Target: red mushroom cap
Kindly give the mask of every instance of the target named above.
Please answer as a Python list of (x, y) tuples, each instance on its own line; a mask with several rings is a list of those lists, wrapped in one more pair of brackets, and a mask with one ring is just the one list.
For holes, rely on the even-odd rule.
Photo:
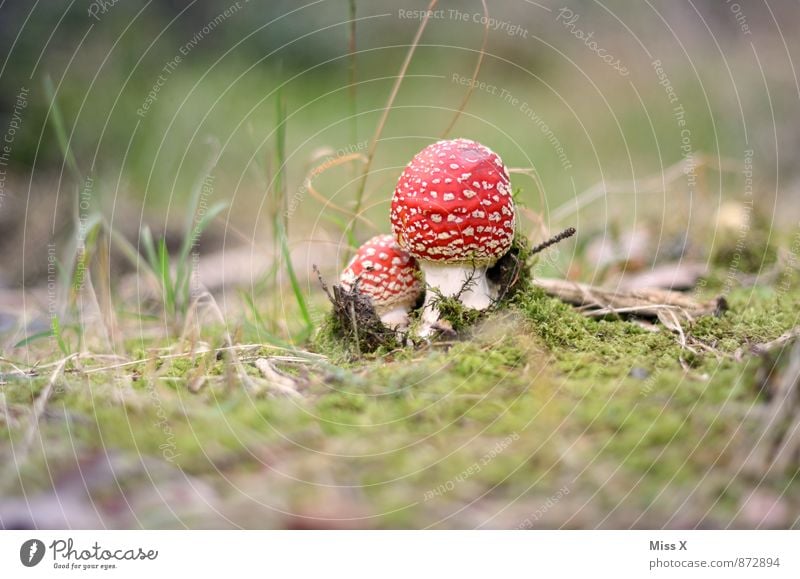
[(418, 267), (416, 260), (410, 255), (399, 247), (391, 235), (378, 235), (369, 240), (361, 246), (340, 277), (341, 284), (350, 291), (359, 278), (358, 288), (361, 293), (370, 297), (375, 307), (382, 307), (406, 304), (412, 305), (421, 294), (423, 286), (417, 275)]
[(492, 264), (510, 249), (514, 237), (515, 214), (508, 173), (500, 157), (485, 146), (469, 139), (456, 139), (437, 142), (428, 146), (415, 156), (402, 173), (393, 196), (391, 210), (392, 228), (399, 246), (418, 259), (442, 262), (468, 262)]

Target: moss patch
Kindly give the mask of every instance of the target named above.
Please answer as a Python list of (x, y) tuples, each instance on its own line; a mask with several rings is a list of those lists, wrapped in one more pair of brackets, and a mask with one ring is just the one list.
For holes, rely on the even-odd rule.
[[(649, 332), (632, 321), (589, 318), (532, 286), (519, 290), (498, 310), (462, 320), (460, 340), (401, 348), (381, 348), (358, 357), (326, 325), (315, 338), (313, 348), (326, 354), (328, 360), (287, 361), (287, 374), (306, 384), (301, 400), (251, 393), (233, 372), (229, 357), (167, 358), (135, 364), (113, 371), (83, 374), (71, 365), (40, 422), (43, 445), (34, 445), (21, 473), (26, 492), (47, 491), (60, 472), (75, 468), (75, 457), (109, 451), (154, 460), (208, 483), (229, 514), (244, 526), (293, 526), (293, 513), (303, 513), (305, 525), (330, 524), (331, 515), (369, 527), (464, 527), (485, 526), (659, 527), (672, 518), (675, 526), (747, 526), (736, 513), (753, 490), (783, 497), (790, 513), (800, 509), (796, 463), (780, 473), (741, 475), (742, 463), (759, 437), (759, 420), (769, 399), (763, 378), (777, 361), (750, 355), (749, 345), (773, 340), (798, 324), (800, 293), (794, 284), (783, 289), (740, 288), (727, 295), (731, 309), (719, 318), (707, 317), (686, 328), (686, 340), (698, 353), (683, 348), (677, 335), (660, 326)], [(11, 423), (2, 423), (2, 439), (18, 447), (25, 435), (30, 406), (46, 384), (47, 372), (32, 379), (7, 379), (3, 387)], [(277, 355), (267, 346), (241, 353), (242, 365), (257, 378), (252, 359)], [(187, 386), (206, 363), (207, 383), (195, 393)], [(152, 341), (141, 353), (146, 358), (168, 344)], [(5, 497), (21, 494), (18, 486), (4, 487)], [(211, 338), (223, 329), (203, 327)]]

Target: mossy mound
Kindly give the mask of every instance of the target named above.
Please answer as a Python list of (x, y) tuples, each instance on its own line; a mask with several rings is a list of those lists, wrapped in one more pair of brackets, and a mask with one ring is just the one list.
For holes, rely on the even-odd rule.
[(369, 297), (359, 292), (357, 282), (351, 290), (335, 284), (330, 291), (323, 282), (323, 287), (328, 295), (333, 307), (325, 319), (314, 341), (324, 350), (330, 350), (353, 355), (371, 354), (379, 350), (389, 350), (400, 346), (397, 332), (385, 326), (381, 321), (375, 310)]

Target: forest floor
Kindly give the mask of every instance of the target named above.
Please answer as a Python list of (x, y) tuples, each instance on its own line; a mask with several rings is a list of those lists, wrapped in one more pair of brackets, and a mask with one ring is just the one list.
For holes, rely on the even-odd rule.
[[(1, 476), (0, 523), (4, 528), (57, 527), (161, 528), (234, 527), (257, 528), (709, 528), (800, 527), (800, 346), (796, 346), (800, 292), (794, 263), (775, 262), (761, 273), (730, 283), (726, 267), (708, 272), (690, 294), (700, 300), (725, 296), (729, 309), (674, 327), (619, 315), (590, 316), (531, 285), (456, 335), (431, 343), (355, 355), (322, 329), (300, 346), (265, 344), (245, 325), (223, 324), (213, 307), (187, 323), (178, 339), (162, 337), (163, 319), (117, 316), (125, 354), (71, 350), (54, 339), (34, 340), (4, 354), (0, 367), (0, 451), (6, 466)], [(293, 305), (284, 301), (284, 313), (291, 318)]]

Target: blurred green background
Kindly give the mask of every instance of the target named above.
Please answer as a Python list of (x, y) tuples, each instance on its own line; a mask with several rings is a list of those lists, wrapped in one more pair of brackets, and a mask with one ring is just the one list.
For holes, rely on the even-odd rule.
[[(800, 4), (797, 0), (487, 1), (448, 1), (437, 2), (387, 114), (387, 105), (421, 23), (422, 0), (211, 1), (57, 0), (30, 2), (0, 0), (0, 261), (1, 440), (9, 449), (0, 526), (23, 528), (220, 526), (287, 527), (341, 526), (572, 527), (797, 527), (797, 408), (786, 406), (800, 349), (769, 352), (797, 335), (800, 198), (798, 83)], [(542, 253), (533, 273), (611, 288), (637, 277), (638, 287), (682, 287), (700, 299), (726, 297), (731, 313), (699, 320), (686, 330), (607, 318), (590, 319), (535, 289), (482, 322), (470, 339), (353, 357), (326, 317), (331, 308), (311, 266), (332, 284), (353, 245), (389, 228), (389, 203), (396, 179), (413, 154), (443, 135), (476, 139), (503, 156), (519, 196), (520, 231), (536, 242), (572, 225), (578, 235)], [(515, 446), (447, 496), (428, 501), (425, 493), (456, 480), (507, 436)], [(227, 204), (194, 247), (193, 224), (220, 202)], [(373, 151), (360, 207), (362, 159)], [(479, 59), (482, 63), (472, 95), (468, 88)]]
[[(222, 240), (259, 243), (270, 236), (268, 181), (275, 175), (276, 97), (281, 92), (286, 106), (286, 177), (288, 195), (297, 202), (289, 224), (293, 243), (320, 238), (342, 240), (329, 216), (349, 217), (331, 210), (302, 190), (304, 176), (316, 163), (339, 150), (365, 153), (417, 28), (426, 2), (357, 1), (355, 71), (349, 54), (350, 4), (347, 0), (309, 2), (241, 1), (76, 2), (4, 3), (0, 8), (1, 77), (0, 130), (10, 125), (21, 88), (30, 89), (20, 128), (14, 139), (0, 220), (4, 286), (39, 280), (47, 260), (35, 257), (47, 239), (66, 234), (78, 183), (66, 169), (47, 115), (52, 111), (44, 79), (50, 77), (72, 151), (83, 174), (95, 177), (90, 198), (125, 234), (136, 236), (141, 221), (166, 230), (185, 219), (181, 207), (216, 146), (222, 155), (214, 174), (213, 201), (228, 201), (230, 209), (208, 243), (218, 247)], [(791, 0), (758, 4), (706, 0), (690, 2), (527, 2), (487, 2), (491, 20), (478, 86), (450, 135), (477, 139), (499, 152), (510, 167), (532, 167), (535, 180), (520, 174), (513, 179), (527, 205), (541, 214), (550, 226), (577, 225), (581, 233), (604, 228), (620, 214), (651, 212), (657, 222), (678, 214), (685, 227), (707, 227), (711, 211), (724, 197), (743, 198), (746, 151), (751, 150), (756, 207), (767, 220), (793, 221), (797, 215), (798, 83), (792, 60), (799, 58), (796, 31), (800, 6)], [(465, 95), (484, 37), (481, 2), (438, 2), (410, 65), (378, 145), (367, 187), (366, 218), (379, 230), (388, 230), (388, 201), (400, 169), (421, 147), (442, 135)], [(687, 150), (705, 155), (712, 165), (728, 164), (729, 172), (704, 171), (698, 182), (665, 183), (658, 195), (601, 195), (581, 212), (570, 212), (574, 197), (593, 185), (642, 180), (680, 161)], [(313, 181), (315, 188), (342, 208), (352, 208), (359, 164), (333, 168)], [(32, 259), (24, 271), (15, 250), (25, 244)], [(685, 125), (680, 126), (673, 107), (683, 106)], [(691, 211), (700, 193), (706, 206), (703, 211)], [(361, 226), (359, 240), (374, 232)]]

